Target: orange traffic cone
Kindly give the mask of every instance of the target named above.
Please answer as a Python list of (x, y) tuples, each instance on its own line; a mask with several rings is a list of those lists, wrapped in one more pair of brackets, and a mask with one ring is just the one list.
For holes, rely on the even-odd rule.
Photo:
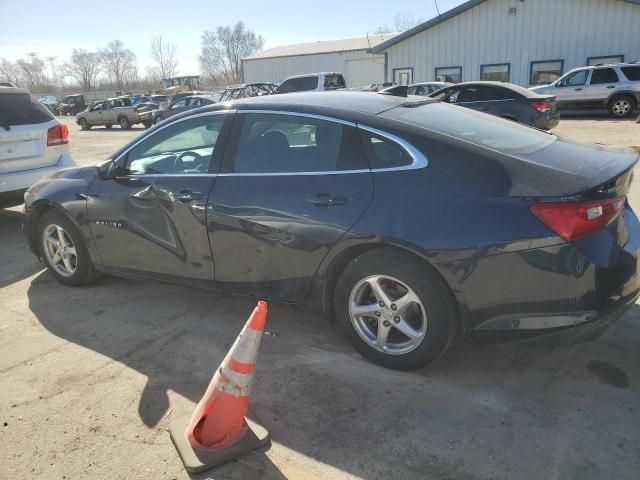
[(233, 459), (268, 442), (269, 438), (268, 432), (261, 426), (246, 418), (250, 390), (258, 351), (266, 320), (267, 310), (267, 302), (260, 301), (222, 363), (215, 373), (204, 395), (190, 418), (185, 417), (174, 420), (170, 425), (171, 438), (188, 472), (199, 472)]

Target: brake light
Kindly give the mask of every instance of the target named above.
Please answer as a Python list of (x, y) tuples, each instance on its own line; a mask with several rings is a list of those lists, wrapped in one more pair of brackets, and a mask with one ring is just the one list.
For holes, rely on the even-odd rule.
[(530, 211), (548, 227), (566, 241), (573, 241), (592, 233), (603, 228), (610, 223), (619, 215), (625, 204), (626, 196), (622, 196), (603, 200), (576, 202), (543, 202), (535, 203), (530, 206)]
[(61, 124), (51, 128), (47, 132), (47, 146), (56, 146), (70, 143), (69, 142), (69, 131), (66, 125)]
[(551, 110), (551, 104), (550, 102), (545, 100), (546, 101), (535, 101), (531, 102), (531, 106), (536, 110), (542, 113), (543, 113), (547, 112)]

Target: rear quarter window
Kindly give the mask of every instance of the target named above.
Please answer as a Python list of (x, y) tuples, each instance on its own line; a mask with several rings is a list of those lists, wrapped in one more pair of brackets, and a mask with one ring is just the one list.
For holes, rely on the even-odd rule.
[(0, 126), (11, 126), (39, 124), (48, 122), (54, 118), (52, 114), (32, 95), (25, 93), (19, 94), (0, 94)]
[(628, 80), (633, 81), (640, 81), (640, 66), (634, 66), (632, 67), (622, 67), (621, 69), (624, 74), (627, 78)]

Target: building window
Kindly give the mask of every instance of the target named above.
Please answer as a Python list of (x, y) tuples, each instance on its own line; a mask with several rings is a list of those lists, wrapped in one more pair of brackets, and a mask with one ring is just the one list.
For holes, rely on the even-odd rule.
[(480, 80), (485, 81), (489, 81), (510, 82), (510, 64), (497, 64), (481, 65), (480, 70)]
[(613, 55), (609, 56), (587, 57), (587, 66), (605, 65), (606, 64), (622, 63), (624, 60), (624, 55)]
[(462, 67), (439, 67), (435, 69), (435, 80), (438, 81), (453, 83), (460, 83), (462, 80)]
[(399, 85), (408, 85), (413, 83), (413, 68), (397, 68), (393, 70), (393, 80), (394, 84)]
[(537, 61), (531, 62), (530, 80), (530, 84), (535, 85), (549, 84), (557, 79), (562, 75), (563, 69), (563, 60), (550, 60), (548, 61)]

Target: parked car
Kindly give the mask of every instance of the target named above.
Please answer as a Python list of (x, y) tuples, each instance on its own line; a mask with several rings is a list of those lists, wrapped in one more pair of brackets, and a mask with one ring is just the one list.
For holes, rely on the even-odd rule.
[(60, 102), (57, 107), (58, 115), (75, 115), (83, 111), (87, 108), (87, 105), (84, 98), (82, 94), (66, 95)]
[(288, 93), (304, 91), (319, 91), (334, 90), (346, 88), (346, 83), (344, 77), (341, 73), (329, 72), (316, 73), (292, 76), (287, 78), (277, 86), (277, 93)]
[(489, 81), (460, 83), (432, 93), (429, 97), (497, 116), (545, 130), (549, 130), (555, 127), (559, 122), (560, 116), (554, 95), (542, 95), (522, 87), (509, 83)]
[(617, 64), (592, 66), (573, 69), (549, 85), (532, 87), (531, 90), (540, 94), (551, 94), (557, 97), (559, 109), (564, 110), (608, 110), (613, 117), (622, 118), (631, 116), (640, 103), (640, 64), (634, 63), (623, 63)]
[(132, 125), (144, 122), (140, 117), (140, 112), (147, 110), (140, 104), (132, 106), (128, 97), (116, 97), (97, 103), (90, 108), (77, 115), (76, 123), (80, 126), (82, 130), (88, 130), (94, 126), (104, 126), (109, 129), (114, 125), (118, 125), (123, 129), (129, 129)]
[(425, 82), (421, 83), (409, 84), (407, 94), (410, 95), (426, 96), (439, 90), (454, 85), (454, 84), (446, 82)]
[(46, 96), (42, 96), (38, 97), (38, 101), (39, 101), (51, 112), (55, 115), (57, 111), (59, 103), (56, 98), (55, 96), (49, 95), (44, 95)]
[(174, 94), (171, 98), (171, 101), (169, 102), (169, 106), (173, 103), (185, 97), (201, 95), (213, 95), (213, 93), (212, 92), (202, 91), (182, 91), (184, 92), (179, 92)]
[(213, 96), (208, 96), (200, 95), (198, 96), (184, 97), (175, 102), (168, 108), (151, 111), (141, 114), (141, 119), (145, 125), (149, 122), (149, 125), (159, 123), (168, 118), (184, 111), (216, 103), (217, 97)]
[(393, 85), (388, 87), (384, 88), (377, 93), (384, 95), (389, 95), (401, 97), (407, 97), (408, 93), (408, 85)]
[(134, 278), (151, 278), (307, 306), (336, 320), (356, 349), (369, 359), (388, 368), (410, 369), (429, 364), (444, 352), (456, 334), (478, 341), (495, 342), (549, 333), (580, 336), (599, 332), (634, 303), (639, 293), (640, 223), (626, 200), (639, 154), (635, 151), (580, 144), (500, 118), (436, 101), (359, 92), (265, 96), (210, 106), (176, 115), (123, 147), (101, 164), (68, 170), (33, 186), (26, 194), (25, 231), (32, 251), (42, 259), (53, 276), (63, 284), (77, 286), (90, 282), (98, 272)]
[(75, 166), (75, 163), (70, 155), (68, 146), (69, 140), (67, 127), (59, 122), (42, 104), (25, 89), (0, 87), (0, 208), (23, 204), (23, 196), (27, 188), (42, 178), (63, 168)]
[(170, 102), (168, 97), (165, 95), (137, 95), (130, 98), (131, 105), (146, 104), (156, 104), (159, 108), (164, 109), (168, 107)]

